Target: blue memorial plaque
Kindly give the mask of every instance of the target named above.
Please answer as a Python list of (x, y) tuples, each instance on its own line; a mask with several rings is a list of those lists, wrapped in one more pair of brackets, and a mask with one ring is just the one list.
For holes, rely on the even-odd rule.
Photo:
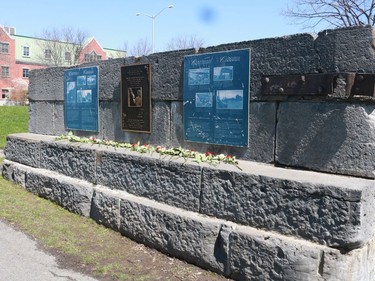
[(64, 73), (64, 111), (65, 127), (67, 130), (98, 131), (98, 67), (88, 67), (86, 68), (79, 68), (66, 70)]
[(248, 146), (249, 90), (250, 64), (250, 49), (240, 50), (196, 55), (186, 56), (184, 63), (184, 132), (185, 140), (195, 142), (244, 147)]

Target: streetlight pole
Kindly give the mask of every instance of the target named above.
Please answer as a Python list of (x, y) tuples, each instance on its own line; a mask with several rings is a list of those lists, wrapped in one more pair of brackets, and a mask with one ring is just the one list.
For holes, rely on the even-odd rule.
[(152, 19), (152, 53), (154, 53), (154, 26), (155, 18), (165, 10), (169, 8), (174, 8), (174, 6), (172, 5), (170, 5), (166, 7), (161, 10), (156, 14), (155, 15), (151, 15), (144, 13), (137, 13), (136, 16), (138, 16), (143, 15), (148, 17)]

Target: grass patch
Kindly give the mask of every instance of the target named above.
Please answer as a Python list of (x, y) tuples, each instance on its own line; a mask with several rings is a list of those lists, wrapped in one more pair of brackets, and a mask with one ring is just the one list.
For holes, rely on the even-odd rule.
[(29, 117), (28, 112), (28, 106), (1, 106), (0, 109), (0, 149), (4, 149), (6, 142), (6, 138), (8, 134), (17, 133), (28, 132), (28, 121)]
[(38, 241), (41, 246), (57, 255), (63, 266), (72, 268), (102, 280), (130, 280), (134, 281), (177, 280), (195, 281), (200, 280), (228, 280), (223, 277), (204, 270), (179, 260), (168, 257), (155, 250), (148, 248), (129, 239), (112, 230), (96, 224), (93, 220), (74, 214), (47, 200), (43, 199), (8, 181), (0, 176), (0, 218), (7, 221)]

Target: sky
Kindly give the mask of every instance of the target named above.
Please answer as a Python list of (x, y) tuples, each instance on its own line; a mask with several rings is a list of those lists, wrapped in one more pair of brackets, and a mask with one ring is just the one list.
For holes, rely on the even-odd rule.
[[(127, 45), (129, 49), (140, 40), (147, 40), (151, 45), (152, 39), (152, 19), (144, 15), (155, 16), (154, 21), (154, 47), (156, 52), (166, 50), (168, 43), (175, 38), (186, 36), (196, 36), (204, 41), (204, 46), (213, 46), (221, 44), (276, 37), (308, 32), (317, 32), (321, 30), (306, 30), (299, 25), (291, 24), (291, 20), (281, 15), (281, 10), (295, 1), (291, 0), (233, 0), (229, 1), (221, 0), (132, 0), (35, 0), (31, 1), (21, 0), (4, 1), (1, 2), (0, 25), (15, 27), (18, 35), (40, 37), (44, 30), (55, 28), (69, 27), (87, 32), (89, 36), (95, 37), (102, 47), (114, 49), (122, 49)], [(174, 8), (165, 8), (172, 4)], [(135, 15), (142, 12), (140, 16)]]

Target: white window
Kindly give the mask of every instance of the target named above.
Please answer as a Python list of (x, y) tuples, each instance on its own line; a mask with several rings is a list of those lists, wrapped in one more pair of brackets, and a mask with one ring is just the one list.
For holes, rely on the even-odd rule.
[(86, 53), (84, 58), (84, 62), (93, 62), (102, 60), (102, 56), (101, 55), (97, 55), (95, 51), (90, 52), (92, 53)]
[(65, 52), (65, 61), (71, 61), (71, 53), (69, 52)]
[(28, 57), (30, 56), (30, 49), (28, 45), (24, 45), (26, 46), (23, 46), (23, 56)]
[(0, 43), (0, 53), (9, 53), (9, 43), (1, 42)]
[(5, 77), (9, 77), (9, 67), (7, 66), (2, 66), (1, 69), (1, 76)]
[(22, 73), (23, 77), (24, 78), (29, 78), (29, 69), (27, 68), (23, 68), (23, 75)]
[(52, 57), (52, 51), (50, 49), (46, 49), (45, 48), (44, 53), (46, 59), (51, 59)]
[(8, 99), (9, 97), (9, 90), (7, 89), (2, 89), (2, 99)]

